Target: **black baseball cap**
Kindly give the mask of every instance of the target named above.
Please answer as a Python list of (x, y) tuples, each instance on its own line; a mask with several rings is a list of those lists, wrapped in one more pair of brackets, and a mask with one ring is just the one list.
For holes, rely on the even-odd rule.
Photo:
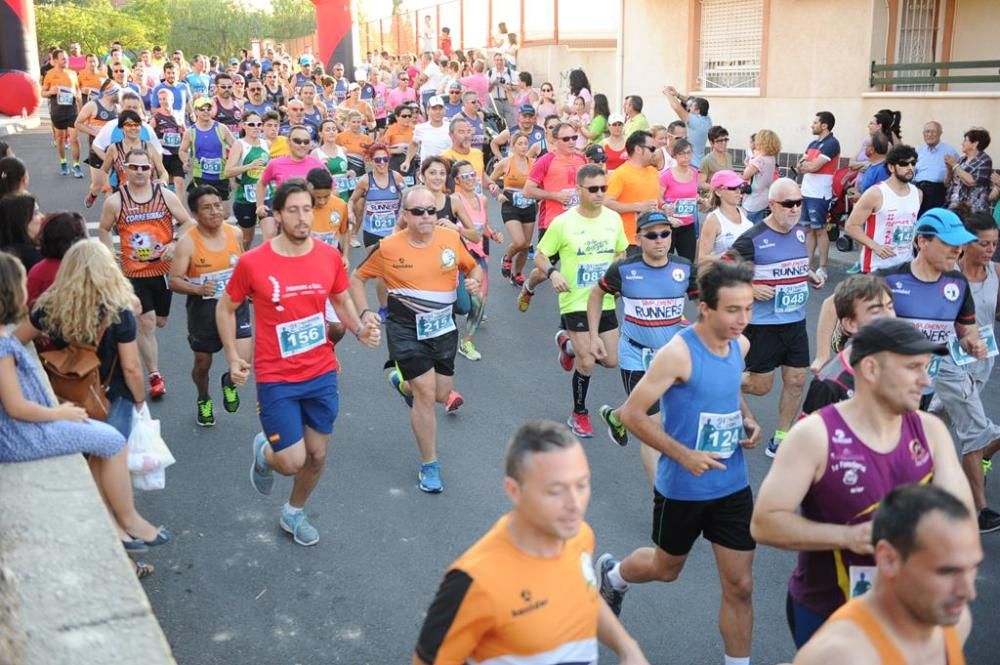
[(670, 224), (668, 217), (662, 212), (658, 210), (647, 212), (638, 216), (637, 221), (637, 231), (647, 227), (662, 224)]
[(850, 353), (850, 366), (855, 366), (865, 357), (880, 352), (887, 351), (903, 355), (918, 355), (928, 353), (940, 356), (948, 354), (948, 347), (944, 344), (933, 342), (911, 323), (903, 319), (893, 318), (880, 318), (865, 325), (851, 338)]

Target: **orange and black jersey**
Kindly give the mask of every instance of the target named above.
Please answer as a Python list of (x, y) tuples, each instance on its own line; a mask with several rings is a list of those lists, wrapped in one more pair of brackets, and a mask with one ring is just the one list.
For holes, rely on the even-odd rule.
[(508, 526), (509, 516), (504, 516), (450, 567), (427, 614), (416, 649), (416, 655), (428, 665), (461, 665), (467, 662), (488, 665), (593, 665), (598, 659), (597, 628), (600, 602), (592, 561), (594, 534), (585, 523), (578, 534), (568, 541), (558, 557), (542, 559), (530, 556), (516, 547), (509, 537)]

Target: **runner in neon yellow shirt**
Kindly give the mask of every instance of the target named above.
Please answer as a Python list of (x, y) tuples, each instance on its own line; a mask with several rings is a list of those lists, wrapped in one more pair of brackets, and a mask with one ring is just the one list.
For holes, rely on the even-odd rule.
[[(593, 433), (585, 403), (590, 379), (596, 361), (608, 367), (614, 367), (617, 361), (616, 354), (608, 353), (596, 358), (592, 350), (592, 336), (587, 319), (587, 302), (591, 292), (611, 263), (625, 252), (628, 245), (621, 218), (617, 213), (603, 206), (607, 185), (607, 176), (601, 165), (587, 165), (579, 169), (576, 176), (576, 187), (579, 204), (554, 218), (537, 245), (535, 263), (550, 279), (554, 289), (558, 293), (562, 327), (556, 334), (556, 342), (559, 347), (559, 362), (565, 371), (574, 371), (572, 382), (574, 409), (567, 423), (578, 437), (589, 438)], [(618, 349), (618, 327), (613, 296), (604, 295), (602, 314), (597, 332), (606, 349)], [(555, 261), (561, 263), (558, 271), (554, 265)]]

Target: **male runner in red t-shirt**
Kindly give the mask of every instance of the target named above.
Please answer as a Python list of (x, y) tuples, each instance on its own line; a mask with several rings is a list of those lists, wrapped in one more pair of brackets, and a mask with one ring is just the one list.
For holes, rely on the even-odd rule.
[(273, 471), (294, 477), (293, 489), (280, 519), (280, 526), (301, 546), (317, 544), (320, 535), (308, 521), (302, 507), (318, 483), (324, 467), (327, 446), (338, 411), (337, 359), (326, 333), (325, 305), (328, 300), (345, 326), (364, 344), (373, 348), (380, 340), (380, 327), (362, 323), (347, 292), (349, 281), (339, 250), (314, 240), (311, 233), (313, 218), (311, 193), (305, 180), (289, 179), (277, 188), (273, 200), (274, 215), (281, 231), (276, 237), (241, 256), (216, 310), (218, 333), (224, 345), (232, 381), (241, 386), (249, 377), (250, 365), (239, 356), (236, 344), (235, 311), (247, 297), (252, 297), (254, 317), (254, 367), (262, 432), (254, 439), (251, 481), (258, 493), (269, 494), (274, 484)]

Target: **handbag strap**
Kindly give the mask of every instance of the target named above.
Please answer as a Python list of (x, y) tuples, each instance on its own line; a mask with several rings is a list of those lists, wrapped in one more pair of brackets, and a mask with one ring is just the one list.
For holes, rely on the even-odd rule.
[[(118, 358), (118, 353), (116, 348), (110, 369), (105, 380), (101, 381), (101, 386), (102, 390), (107, 391), (117, 366)], [(104, 336), (110, 328), (110, 321), (107, 324), (103, 325), (97, 337), (95, 348), (95, 352), (99, 357), (99, 348)]]

